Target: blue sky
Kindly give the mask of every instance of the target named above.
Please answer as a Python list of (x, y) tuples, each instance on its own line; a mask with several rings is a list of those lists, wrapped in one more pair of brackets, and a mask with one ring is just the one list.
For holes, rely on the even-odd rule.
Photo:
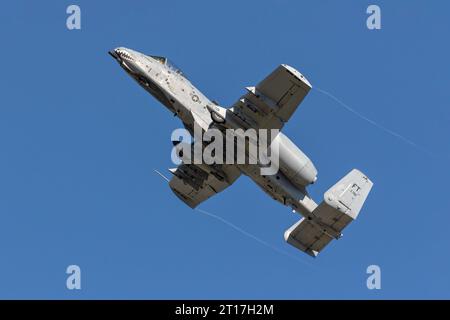
[[(450, 156), (450, 87), (449, 3), (442, 1), (204, 1), (55, 1), (5, 1), (0, 12), (2, 72), (0, 78), (0, 298), (278, 298), (295, 299), (326, 298), (450, 298), (450, 198), (447, 194)], [(132, 81), (106, 53), (116, 46), (126, 46), (145, 53), (170, 57), (209, 98), (229, 107), (249, 85), (255, 85), (280, 63), (288, 63), (301, 71), (314, 86), (327, 91), (364, 116), (414, 142), (415, 147), (355, 115), (325, 95), (313, 89), (283, 130), (314, 162), (319, 172), (318, 182), (309, 190), (318, 202), (326, 190), (353, 167), (363, 170), (374, 182), (374, 187), (357, 221), (347, 228), (342, 239), (331, 244), (314, 260), (284, 243), (283, 232), (299, 218), (264, 194), (250, 179), (243, 177), (226, 191), (202, 204), (201, 208), (229, 221), (276, 248), (271, 249), (217, 220), (192, 210), (174, 196), (164, 181), (152, 171), (172, 167), (170, 133), (182, 123)], [(82, 8), (82, 30), (66, 30), (66, 7), (73, 2)], [(382, 30), (371, 31), (366, 28), (366, 7), (375, 2), (382, 10)], [(82, 290), (67, 291), (65, 268), (74, 263), (82, 269)], [(373, 263), (382, 267), (382, 290), (366, 289), (366, 268)]]

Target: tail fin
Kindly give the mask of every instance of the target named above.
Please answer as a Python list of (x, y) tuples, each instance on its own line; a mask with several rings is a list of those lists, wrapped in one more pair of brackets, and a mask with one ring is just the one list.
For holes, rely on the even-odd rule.
[(356, 219), (373, 185), (372, 181), (360, 171), (354, 169), (327, 191), (324, 195), (324, 201), (307, 217), (302, 219), (291, 227), (285, 233), (285, 240), (292, 245), (314, 257), (333, 239), (338, 239), (341, 235), (341, 231), (351, 222)]

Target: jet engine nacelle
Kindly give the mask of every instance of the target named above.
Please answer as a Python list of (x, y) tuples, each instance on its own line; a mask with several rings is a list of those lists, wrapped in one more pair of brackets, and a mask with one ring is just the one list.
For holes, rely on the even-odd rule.
[(272, 153), (272, 158), (278, 155), (279, 163), (279, 168), (282, 173), (287, 176), (290, 181), (296, 186), (300, 187), (304, 187), (315, 182), (317, 179), (317, 170), (312, 162), (290, 139), (280, 132), (273, 141), (278, 143), (278, 152), (275, 147)]

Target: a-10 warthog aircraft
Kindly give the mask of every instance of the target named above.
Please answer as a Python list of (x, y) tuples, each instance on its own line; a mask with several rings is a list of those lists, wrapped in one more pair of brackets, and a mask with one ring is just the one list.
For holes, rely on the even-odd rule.
[[(300, 72), (288, 65), (280, 65), (268, 76), (254, 87), (246, 87), (247, 92), (236, 101), (233, 106), (227, 109), (210, 100), (197, 89), (167, 58), (158, 56), (149, 56), (133, 50), (121, 47), (109, 52), (125, 71), (145, 89), (173, 113), (179, 117), (190, 134), (194, 135), (197, 127), (205, 135), (213, 129), (223, 131), (231, 129), (241, 132), (251, 129), (258, 130), (265, 129), (271, 131), (266, 140), (270, 146), (277, 145), (270, 153), (272, 161), (276, 158), (277, 170), (268, 174), (262, 173), (268, 164), (260, 159), (255, 161), (212, 163), (190, 161), (194, 155), (180, 152), (181, 163), (174, 169), (169, 169), (173, 176), (169, 183), (170, 187), (179, 198), (192, 208), (231, 185), (242, 174), (247, 175), (272, 198), (303, 215), (302, 219), (287, 230), (284, 235), (286, 242), (314, 257), (333, 239), (342, 237), (341, 231), (357, 217), (373, 184), (366, 175), (355, 169), (350, 172), (324, 194), (324, 200), (319, 204), (309, 197), (306, 187), (317, 180), (317, 170), (311, 161), (289, 138), (279, 131), (289, 119), (311, 88), (310, 83)], [(249, 146), (252, 142), (244, 137), (244, 144)], [(175, 148), (187, 142), (174, 142)], [(250, 158), (248, 150), (245, 150), (245, 160)], [(263, 154), (267, 160), (269, 153), (268, 149)]]

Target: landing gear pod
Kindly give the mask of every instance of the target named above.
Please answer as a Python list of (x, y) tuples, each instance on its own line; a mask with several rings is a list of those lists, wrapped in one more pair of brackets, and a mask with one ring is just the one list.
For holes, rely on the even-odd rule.
[(218, 106), (212, 106), (208, 105), (206, 106), (209, 112), (210, 112), (211, 118), (215, 123), (225, 123), (225, 117), (226, 109), (222, 108)]

